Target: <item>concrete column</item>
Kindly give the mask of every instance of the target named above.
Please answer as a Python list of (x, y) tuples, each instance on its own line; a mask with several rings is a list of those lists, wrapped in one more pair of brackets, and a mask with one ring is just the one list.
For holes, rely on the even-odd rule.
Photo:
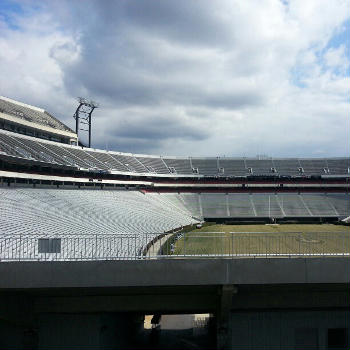
[(230, 317), (231, 307), (232, 303), (232, 299), (237, 292), (237, 287), (233, 285), (221, 285), (219, 291), (219, 302), (217, 310), (216, 319), (216, 330), (217, 334), (216, 338), (217, 350), (231, 349), (231, 340)]

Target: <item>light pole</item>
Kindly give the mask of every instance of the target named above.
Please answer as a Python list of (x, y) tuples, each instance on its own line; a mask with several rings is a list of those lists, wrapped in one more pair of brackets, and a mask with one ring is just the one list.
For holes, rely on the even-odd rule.
[[(91, 145), (91, 117), (94, 110), (99, 107), (98, 103), (95, 102), (78, 96), (78, 100), (79, 104), (73, 116), (73, 117), (76, 121), (76, 133), (78, 138), (78, 136), (79, 130), (88, 132), (88, 146), (90, 149)], [(88, 128), (87, 130), (83, 128), (86, 124)]]

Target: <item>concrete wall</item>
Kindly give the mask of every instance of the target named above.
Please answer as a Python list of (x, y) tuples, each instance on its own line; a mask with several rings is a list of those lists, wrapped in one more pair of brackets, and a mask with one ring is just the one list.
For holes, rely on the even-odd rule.
[(142, 319), (132, 314), (99, 313), (98, 314), (41, 314), (38, 318), (38, 330), (39, 336), (38, 349), (50, 349), (54, 350), (71, 349), (81, 349), (82, 346), (91, 349), (98, 349), (102, 350), (109, 349), (120, 349), (131, 348), (142, 324), (137, 321)]
[(328, 349), (328, 328), (346, 328), (349, 336), (350, 331), (349, 326), (350, 313), (349, 310), (324, 310), (320, 311), (314, 310), (304, 311), (282, 310), (281, 311), (239, 312), (232, 312), (230, 321), (231, 337), (231, 341), (230, 348), (243, 350), (268, 349), (309, 349)]
[(350, 266), (348, 257), (312, 258), (256, 258), (228, 259), (169, 259), (125, 261), (95, 261), (61, 262), (54, 261), (46, 262), (16, 262), (0, 263), (0, 291), (8, 289), (67, 288), (86, 288), (152, 286), (220, 285), (227, 284), (283, 284), (318, 283), (350, 283)]
[(28, 327), (17, 323), (0, 319), (0, 349), (12, 350), (25, 349), (49, 349), (53, 350), (72, 349), (80, 349), (84, 348), (105, 350), (106, 349), (132, 349), (137, 340), (143, 325), (143, 319), (142, 315), (131, 313), (52, 313), (37, 314), (33, 325)]

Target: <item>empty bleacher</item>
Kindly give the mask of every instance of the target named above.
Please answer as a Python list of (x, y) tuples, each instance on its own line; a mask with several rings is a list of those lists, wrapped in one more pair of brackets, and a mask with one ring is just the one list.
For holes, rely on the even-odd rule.
[(245, 176), (249, 175), (248, 171), (246, 167), (245, 161), (244, 159), (226, 158), (219, 158), (219, 168), (223, 168), (223, 173), (220, 175), (229, 176)]
[[(0, 188), (0, 244), (6, 239), (18, 237), (22, 235), (34, 239), (56, 237), (68, 238), (77, 240), (76, 249), (82, 249), (79, 242), (91, 242), (83, 237), (95, 237), (97, 241), (107, 235), (110, 241), (120, 245), (121, 250), (116, 257), (130, 254), (130, 243), (133, 243), (132, 252), (140, 249), (150, 240), (161, 233), (186, 225), (199, 222), (193, 218), (191, 213), (179, 200), (175, 201), (156, 194), (146, 195), (136, 191), (82, 190), (31, 189), (25, 188)], [(123, 235), (134, 235), (136, 239), (128, 239), (122, 240)], [(14, 238), (13, 245), (19, 243)], [(2, 250), (3, 255), (7, 253)]]
[(192, 176), (193, 172), (189, 158), (162, 158), (170, 170), (170, 173), (172, 169), (174, 170), (173, 174), (187, 174)]
[(63, 252), (52, 255), (52, 259), (93, 259), (97, 253), (99, 257), (114, 258), (126, 258), (135, 256), (153, 239), (160, 234), (183, 226), (197, 223), (203, 219), (266, 218), (289, 218), (336, 217), (340, 218), (349, 216), (350, 208), (349, 194), (303, 193), (299, 194), (287, 193), (278, 194), (262, 193), (233, 193), (229, 194), (221, 193), (142, 193), (138, 191), (112, 190), (95, 190), (22, 188), (0, 187), (0, 259), (41, 259), (44, 253), (38, 251), (38, 239), (60, 238)]
[(284, 176), (292, 176), (301, 175), (301, 173), (299, 170), (301, 167), (299, 160), (291, 158), (292, 159), (274, 159), (273, 162), (278, 174)]
[[(198, 218), (202, 218), (203, 216), (200, 198), (201, 197), (196, 194), (190, 193), (183, 193), (177, 195), (180, 201), (181, 200), (184, 204), (186, 208), (188, 208), (194, 217)], [(168, 195), (170, 194), (165, 194)]]
[(350, 159), (346, 158), (340, 158), (336, 159), (326, 159), (328, 168), (329, 170), (329, 174), (334, 175), (349, 175), (350, 167)]
[(278, 196), (276, 195), (262, 194), (253, 194), (252, 193), (251, 198), (256, 216), (261, 217), (273, 217), (275, 218), (284, 216), (280, 205), (278, 200)]
[(108, 170), (124, 172), (128, 172), (129, 171), (127, 167), (113, 156), (114, 155), (107, 151), (103, 152), (104, 151), (98, 152), (91, 152), (90, 150), (89, 154), (90, 154), (100, 162), (104, 163)]
[(218, 175), (218, 165), (217, 158), (191, 158), (192, 168), (194, 169), (198, 169), (198, 174), (200, 174), (206, 176), (214, 176)]
[(149, 173), (150, 171), (138, 160), (132, 155), (118, 153), (114, 153), (110, 152), (111, 155), (118, 161), (125, 166), (125, 167), (129, 172), (142, 173)]
[(275, 168), (272, 159), (248, 159), (250, 158), (246, 159), (246, 165), (247, 169), (251, 169), (251, 174), (256, 175), (275, 175), (275, 173), (271, 170)]
[(255, 217), (256, 215), (252, 202), (251, 198), (249, 194), (229, 194), (228, 197), (228, 208), (230, 216), (228, 217)]
[(201, 197), (201, 201), (203, 216), (206, 217), (215, 217), (219, 218), (224, 217), (228, 217), (227, 204), (226, 199), (227, 201), (226, 195), (224, 194), (208, 193), (206, 194), (202, 194)]
[(28, 121), (42, 125), (65, 131), (74, 132), (61, 122), (47, 112), (42, 109), (15, 101), (2, 96), (0, 96), (0, 112), (12, 115), (25, 121)]
[(305, 175), (314, 175), (327, 174), (328, 172), (328, 168), (327, 163), (325, 159), (300, 159), (299, 161)]
[(165, 174), (169, 174), (169, 170), (165, 163), (163, 162), (162, 158), (158, 157), (143, 157), (137, 156), (136, 159), (143, 164), (150, 173)]
[(168, 157), (136, 155), (125, 153), (91, 149), (44, 140), (7, 131), (0, 129), (0, 155), (7, 155), (21, 159), (31, 160), (86, 169), (121, 172), (127, 172), (141, 174), (177, 176), (182, 175), (219, 177), (263, 176), (349, 176), (350, 159), (344, 158), (294, 159), (290, 158), (263, 159), (255, 158), (209, 158)]
[(192, 211), (194, 216), (199, 217), (198, 214), (202, 217), (207, 218), (224, 218), (255, 217), (259, 218), (306, 217), (345, 217), (349, 215), (350, 211), (350, 198), (349, 194), (301, 193), (302, 194), (284, 193), (275, 194), (263, 193), (256, 193), (252, 194), (244, 193), (232, 193), (228, 194), (222, 193), (204, 193), (200, 194), (190, 193), (185, 194), (163, 194), (163, 196), (172, 196), (172, 198), (179, 196), (184, 199), (185, 207)]

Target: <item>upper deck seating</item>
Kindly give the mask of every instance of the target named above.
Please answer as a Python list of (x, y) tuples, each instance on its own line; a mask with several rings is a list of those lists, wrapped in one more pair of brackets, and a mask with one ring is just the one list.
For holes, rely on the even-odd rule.
[(65, 131), (74, 132), (64, 124), (44, 110), (33, 106), (28, 105), (0, 96), (0, 112), (11, 115), (18, 118), (45, 126), (48, 126), (57, 129)]
[(125, 153), (92, 149), (38, 139), (33, 137), (21, 135), (0, 129), (0, 156), (5, 155), (22, 159), (86, 169), (132, 173), (156, 176), (158, 174), (163, 175), (176, 176), (180, 175), (222, 177), (259, 176), (318, 176), (349, 175), (350, 169), (350, 159), (346, 158), (294, 159), (290, 158), (280, 159), (234, 158), (182, 158), (136, 155)]

